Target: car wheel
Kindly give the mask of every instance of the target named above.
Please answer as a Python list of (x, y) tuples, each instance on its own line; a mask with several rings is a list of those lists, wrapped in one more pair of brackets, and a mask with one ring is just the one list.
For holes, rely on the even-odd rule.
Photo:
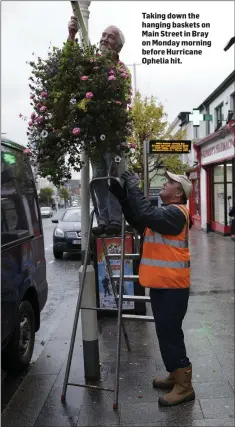
[(58, 259), (62, 259), (63, 257), (63, 252), (59, 251), (58, 251), (53, 248), (53, 250), (54, 258)]
[(14, 332), (7, 346), (3, 351), (2, 356), (2, 365), (3, 369), (14, 372), (21, 372), (25, 370), (28, 366), (31, 360), (33, 352), (35, 339), (35, 317), (33, 307), (29, 301), (26, 300), (21, 303), (19, 308), (17, 324)]

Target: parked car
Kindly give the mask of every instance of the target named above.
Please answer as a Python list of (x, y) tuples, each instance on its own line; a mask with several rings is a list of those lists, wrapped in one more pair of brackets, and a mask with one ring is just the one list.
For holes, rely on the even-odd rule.
[[(81, 252), (81, 209), (76, 207), (72, 207), (66, 209), (60, 220), (58, 219), (52, 219), (52, 223), (58, 224), (55, 228), (53, 232), (53, 251), (55, 259), (61, 259), (64, 252), (71, 252), (69, 253), (77, 252)], [(97, 226), (96, 220), (94, 220), (94, 226)]]
[(45, 217), (50, 218), (53, 216), (53, 211), (51, 207), (41, 207), (40, 211), (41, 213), (41, 217)]
[(36, 188), (30, 164), (27, 155), (23, 154), (24, 147), (2, 138), (1, 143), (1, 262), (1, 334), (2, 368), (12, 371), (22, 371), (29, 365), (34, 348), (35, 334), (40, 328), (40, 314), (47, 300), (48, 288), (46, 277), (46, 268), (43, 233), (41, 218)]

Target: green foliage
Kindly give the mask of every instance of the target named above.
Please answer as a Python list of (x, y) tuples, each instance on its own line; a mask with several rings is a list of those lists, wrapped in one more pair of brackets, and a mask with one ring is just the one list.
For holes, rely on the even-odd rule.
[(121, 61), (117, 63), (113, 61), (111, 53), (103, 56), (95, 46), (83, 47), (68, 40), (61, 49), (54, 47), (49, 50), (47, 59), (38, 58), (30, 63), (32, 70), (32, 74), (30, 78), (31, 104), (34, 110), (28, 125), (28, 131), (29, 147), (31, 151), (31, 161), (38, 166), (41, 176), (50, 176), (53, 183), (58, 186), (67, 180), (71, 178), (71, 170), (79, 171), (83, 165), (81, 159), (82, 150), (88, 152), (91, 159), (96, 160), (101, 150), (115, 152), (119, 150), (128, 155), (129, 150), (126, 141), (131, 132), (131, 117), (127, 107), (130, 102), (131, 94), (131, 81), (130, 74)]
[[(179, 132), (175, 135), (171, 135), (164, 110), (164, 106), (161, 104), (157, 104), (157, 100), (156, 97), (147, 98), (146, 96), (144, 99), (138, 91), (134, 99), (132, 109), (131, 111), (133, 124), (133, 132), (129, 140), (133, 145), (134, 150), (129, 163), (129, 167), (134, 171), (140, 173), (143, 178), (144, 166), (144, 141), (148, 139), (161, 139), (165, 140), (172, 139), (183, 139), (184, 135), (184, 132)], [(183, 173), (188, 170), (188, 166), (181, 161), (179, 155), (169, 154), (157, 154), (159, 155), (149, 156), (149, 163), (150, 181), (155, 175), (164, 175), (164, 168), (174, 173)]]
[(41, 202), (44, 203), (48, 203), (50, 204), (52, 200), (53, 190), (49, 187), (44, 187), (46, 188), (42, 188), (40, 191), (39, 197)]
[(62, 187), (61, 187), (58, 192), (60, 197), (65, 200), (68, 200), (69, 194), (68, 190), (66, 189), (68, 188)]

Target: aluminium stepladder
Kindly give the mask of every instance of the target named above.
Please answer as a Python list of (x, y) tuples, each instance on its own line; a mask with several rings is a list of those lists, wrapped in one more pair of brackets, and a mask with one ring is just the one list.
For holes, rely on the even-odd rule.
[[(90, 191), (94, 209), (90, 214), (90, 218), (87, 243), (84, 260), (84, 266), (76, 308), (72, 332), (63, 386), (61, 398), (61, 402), (65, 402), (67, 389), (68, 385), (72, 386), (83, 387), (113, 392), (114, 394), (113, 409), (118, 410), (119, 384), (120, 358), (121, 348), (121, 329), (123, 332), (128, 351), (130, 351), (130, 347), (128, 337), (124, 323), (124, 319), (131, 320), (141, 320), (149, 322), (153, 322), (153, 316), (148, 316), (128, 314), (122, 314), (122, 307), (123, 301), (151, 302), (149, 296), (135, 296), (123, 295), (123, 285), (125, 280), (138, 281), (138, 275), (124, 275), (124, 260), (127, 259), (135, 260), (140, 258), (140, 246), (137, 232), (133, 229), (134, 239), (135, 253), (131, 254), (125, 254), (126, 224), (124, 216), (122, 216), (121, 237), (121, 254), (109, 254), (106, 247), (105, 238), (110, 237), (109, 235), (100, 235), (108, 272), (109, 277), (116, 303), (117, 308), (109, 308), (108, 311), (113, 311), (117, 312), (117, 335), (116, 356), (115, 379), (114, 388), (108, 388), (87, 384), (81, 384), (69, 382), (69, 377), (75, 341), (79, 317), (80, 309), (102, 311), (107, 311), (107, 308), (89, 307), (82, 307), (82, 298), (85, 281), (86, 272), (89, 258), (92, 230), (94, 215), (98, 216), (98, 210), (95, 193), (94, 186), (97, 181), (102, 180), (110, 181), (118, 178), (110, 176), (106, 177), (93, 178), (90, 183)], [(113, 275), (110, 260), (120, 258), (120, 275)], [(117, 295), (115, 283), (116, 280), (119, 280), (119, 295)]]

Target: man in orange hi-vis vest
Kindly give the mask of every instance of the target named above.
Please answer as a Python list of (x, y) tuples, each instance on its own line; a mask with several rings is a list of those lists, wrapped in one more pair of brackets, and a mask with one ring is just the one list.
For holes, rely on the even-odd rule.
[(154, 207), (145, 197), (143, 193), (138, 187), (138, 182), (134, 173), (126, 172), (121, 176), (124, 182), (123, 186), (117, 181), (112, 181), (109, 189), (118, 199), (122, 207), (123, 214), (130, 225), (136, 229), (143, 238), (142, 254), (139, 270), (139, 281), (142, 286), (150, 288), (150, 298), (162, 359), (169, 374), (166, 379), (155, 378), (152, 383), (155, 388), (172, 390), (159, 399), (159, 405), (164, 406), (171, 406), (195, 399), (195, 395), (192, 385), (192, 366), (187, 356), (182, 328), (182, 322), (187, 311), (190, 283), (190, 253), (188, 245), (188, 234), (192, 224), (186, 204), (191, 195), (192, 185), (189, 179), (185, 176), (166, 172), (166, 180), (159, 194), (163, 202), (162, 207)]

